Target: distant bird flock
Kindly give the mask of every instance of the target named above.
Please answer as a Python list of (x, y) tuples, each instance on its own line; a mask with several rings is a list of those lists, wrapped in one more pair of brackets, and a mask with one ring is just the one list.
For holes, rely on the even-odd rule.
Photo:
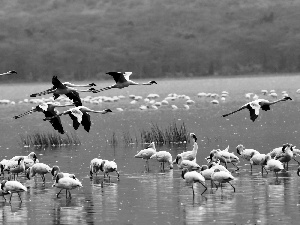
[[(201, 193), (202, 196), (208, 189), (206, 181), (210, 181), (211, 188), (223, 189), (223, 184), (229, 183), (235, 193), (234, 182), (235, 178), (228, 168), (229, 164), (233, 165), (238, 172), (240, 159), (250, 162), (251, 174), (255, 165), (261, 168), (261, 174), (273, 171), (277, 178), (280, 171), (288, 170), (288, 163), (300, 154), (299, 150), (289, 143), (275, 149), (264, 155), (254, 149), (247, 149), (241, 144), (236, 147), (237, 155), (229, 150), (229, 145), (225, 150), (213, 149), (206, 158), (208, 164), (199, 166), (196, 161), (198, 148), (196, 133), (189, 133), (192, 144), (192, 149), (178, 154), (173, 161), (170, 151), (157, 151), (154, 141), (147, 147), (131, 157), (145, 159), (145, 171), (150, 172), (149, 160), (155, 160), (160, 163), (160, 170), (173, 169), (174, 163), (181, 171), (181, 176), (187, 185), (191, 186), (193, 197), (195, 193), (194, 184), (199, 182), (204, 189)], [(146, 83), (137, 83), (129, 79), (132, 72), (108, 72), (107, 74), (113, 77), (115, 84), (104, 88), (96, 89), (96, 84), (77, 85), (67, 82), (61, 82), (56, 75), (52, 77), (52, 88), (29, 95), (34, 99), (25, 99), (21, 103), (28, 103), (39, 104), (31, 109), (13, 117), (15, 119), (37, 112), (43, 113), (45, 117), (43, 120), (48, 121), (57, 132), (65, 134), (61, 119), (65, 119), (64, 115), (69, 115), (73, 123), (73, 127), (76, 131), (81, 125), (87, 133), (91, 128), (91, 117), (89, 113), (95, 113), (106, 114), (112, 112), (112, 109), (94, 110), (82, 105), (86, 103), (98, 104), (102, 102), (114, 102), (125, 98), (125, 96), (104, 97), (104, 96), (80, 98), (79, 92), (97, 93), (116, 88), (120, 89), (135, 85), (155, 85), (157, 81), (150, 81)], [(61, 172), (58, 165), (50, 166), (38, 161), (37, 155), (33, 152), (26, 156), (16, 156), (10, 159), (3, 159), (0, 163), (1, 174), (6, 174), (7, 178), (1, 182), (0, 195), (6, 200), (5, 195), (10, 195), (10, 202), (13, 194), (17, 193), (20, 201), (22, 201), (20, 192), (27, 192), (27, 188), (17, 180), (20, 173), (25, 175), (28, 180), (39, 175), (45, 186), (46, 174), (52, 174), (53, 186), (61, 190), (56, 194), (58, 198), (62, 191), (66, 190), (66, 198), (71, 198), (71, 189), (82, 187), (82, 183), (77, 179), (75, 173)], [(172, 110), (184, 109), (188, 110), (197, 103), (188, 96), (171, 93), (164, 100), (156, 101), (160, 96), (156, 94), (150, 94), (144, 99), (140, 96), (130, 95), (130, 104), (134, 105), (143, 100), (144, 104), (139, 106), (139, 110), (156, 110), (161, 107), (170, 106)], [(246, 93), (244, 98), (251, 101), (237, 109), (221, 116), (226, 117), (244, 109), (248, 109), (250, 113), (250, 118), (253, 122), (258, 118), (260, 110), (269, 111), (271, 105), (292, 100), (286, 92), (282, 92), (282, 98), (278, 99), (278, 95), (273, 91), (262, 90), (261, 94), (265, 96), (269, 95), (274, 101), (260, 99), (255, 93)], [(116, 162), (106, 159), (95, 158), (90, 161), (89, 173), (91, 180), (102, 171), (103, 177), (111, 181), (111, 174), (115, 173), (119, 181), (120, 176)], [(197, 98), (209, 98), (211, 104), (217, 105), (225, 101), (229, 94), (226, 90), (219, 94), (202, 92), (197, 94)], [(186, 103), (179, 107), (173, 103), (177, 99), (184, 99)], [(0, 75), (1, 76), (17, 74), (17, 71), (9, 71)], [(71, 107), (61, 113), (55, 109), (59, 107)], [(48, 98), (37, 99), (36, 96), (53, 95)], [(11, 102), (2, 100), (2, 104), (14, 104)], [(116, 108), (116, 111), (123, 112), (123, 108)], [(87, 87), (88, 89), (81, 90), (77, 87)], [(300, 176), (300, 166), (297, 171), (297, 175)]]

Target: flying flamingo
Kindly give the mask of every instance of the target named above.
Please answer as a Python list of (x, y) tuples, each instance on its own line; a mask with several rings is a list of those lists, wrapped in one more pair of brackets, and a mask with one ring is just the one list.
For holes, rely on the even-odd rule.
[(68, 114), (71, 118), (73, 122), (73, 126), (75, 130), (77, 130), (81, 124), (87, 132), (89, 132), (91, 125), (90, 115), (88, 114), (89, 112), (105, 114), (109, 112), (113, 112), (109, 109), (107, 109), (100, 111), (93, 110), (88, 108), (84, 106), (77, 106), (79, 107), (75, 107), (54, 116), (55, 117), (48, 117), (43, 119), (46, 120), (52, 120), (53, 118)]
[(158, 84), (154, 81), (150, 81), (146, 83), (137, 83), (129, 79), (129, 78), (132, 73), (133, 72), (123, 72), (125, 73), (119, 72), (107, 72), (106, 74), (112, 75), (116, 83), (113, 85), (97, 90), (93, 88), (89, 89), (91, 91), (94, 93), (96, 93), (114, 88), (118, 88), (121, 89), (130, 85), (147, 85)]
[(242, 110), (247, 108), (250, 112), (250, 119), (254, 122), (256, 118), (257, 118), (259, 114), (259, 110), (261, 109), (265, 111), (266, 111), (270, 110), (270, 106), (279, 102), (283, 101), (292, 100), (290, 97), (285, 97), (283, 98), (273, 102), (269, 102), (268, 100), (262, 99), (258, 99), (250, 102), (244, 105), (240, 108), (239, 109), (234, 111), (227, 114), (221, 115), (224, 117), (228, 116)]
[(70, 99), (73, 101), (75, 106), (81, 106), (82, 104), (80, 97), (78, 92), (90, 92), (90, 90), (78, 90), (72, 87), (86, 87), (97, 86), (93, 83), (85, 85), (77, 85), (66, 82), (62, 83), (57, 77), (58, 76), (53, 76), (52, 81), (53, 87), (42, 92), (31, 94), (30, 97), (34, 97), (53, 93), (54, 100), (58, 98), (60, 95), (64, 94)]
[(46, 118), (52, 118), (48, 120), (56, 131), (57, 130), (59, 133), (64, 134), (64, 130), (59, 117), (56, 117), (59, 112), (54, 108), (59, 107), (73, 106), (74, 104), (59, 105), (54, 102), (46, 102), (48, 103), (43, 103), (34, 107), (30, 110), (17, 116), (12, 117), (15, 119), (17, 119), (26, 115), (30, 114), (34, 112), (43, 112)]
[(17, 74), (17, 72), (13, 70), (11, 71), (9, 71), (5, 73), (0, 74), (0, 76), (8, 75)]

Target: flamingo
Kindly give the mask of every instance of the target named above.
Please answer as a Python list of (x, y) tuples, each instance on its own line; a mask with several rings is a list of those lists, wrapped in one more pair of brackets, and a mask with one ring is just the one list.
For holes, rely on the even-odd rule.
[(204, 180), (211, 180), (211, 188), (213, 187), (211, 177), (211, 175), (214, 171), (216, 169), (211, 167), (210, 169), (207, 165), (202, 165), (200, 170), (200, 174), (206, 179)]
[(17, 74), (17, 72), (13, 70), (11, 71), (10, 71), (0, 74), (0, 76), (8, 75)]
[(1, 159), (0, 165), (0, 169), (1, 171), (0, 176), (2, 173), (4, 177), (4, 169), (6, 165), (9, 161), (10, 160), (4, 159), (2, 161)]
[(241, 144), (239, 144), (236, 148), (237, 152), (241, 157), (242, 158), (246, 160), (246, 161), (250, 161), (250, 160), (253, 156), (254, 155), (260, 153), (256, 150), (252, 149), (247, 149)]
[(278, 161), (280, 160), (272, 159), (269, 153), (266, 156), (266, 164), (265, 169), (275, 172), (276, 178), (278, 178), (278, 172), (284, 169), (282, 162)]
[(148, 161), (152, 155), (156, 153), (155, 143), (153, 141), (147, 148), (140, 151), (133, 157), (136, 158), (141, 158), (145, 160), (146, 162), (146, 163), (145, 167), (148, 172), (149, 170), (149, 163)]
[(54, 108), (59, 107), (73, 106), (75, 104), (58, 105), (57, 103), (53, 102), (46, 102), (48, 103), (43, 103), (34, 107), (30, 110), (17, 116), (14, 116), (14, 119), (17, 119), (26, 115), (30, 114), (34, 112), (40, 112), (44, 113), (45, 117), (51, 117), (51, 119), (49, 119), (49, 121), (55, 130), (57, 130), (59, 133), (64, 134), (64, 130), (60, 119), (59, 117), (56, 117), (59, 112)]
[(0, 196), (2, 196), (6, 202), (6, 198), (3, 196), (10, 194), (12, 193), (10, 191), (6, 191), (6, 192), (2, 190), (1, 186), (2, 188), (2, 184), (0, 182)]
[(197, 138), (195, 134), (194, 133), (190, 133), (190, 137), (191, 137), (194, 143), (193, 148), (193, 149), (194, 150), (190, 151), (183, 152), (177, 155), (175, 161), (174, 159), (173, 163), (179, 164), (179, 161), (184, 160), (189, 160), (191, 161), (196, 160), (197, 151), (198, 149)]
[(244, 105), (240, 108), (239, 109), (234, 111), (227, 114), (221, 115), (224, 117), (226, 117), (237, 112), (247, 108), (250, 112), (250, 119), (254, 122), (258, 116), (259, 114), (259, 110), (261, 109), (265, 111), (266, 111), (270, 110), (270, 106), (279, 102), (283, 101), (292, 100), (290, 97), (285, 97), (283, 98), (273, 102), (269, 102), (268, 100), (262, 99), (258, 99), (250, 102)]
[[(284, 149), (288, 144), (289, 146), (288, 142), (287, 144), (284, 144), (283, 147), (278, 147), (273, 149), (270, 153), (271, 158), (275, 158), (276, 156), (281, 154), (284, 153)], [(296, 157), (298, 154), (299, 150), (294, 148), (297, 146), (292, 146), (291, 151), (292, 149), (293, 154), (293, 160), (294, 160), (299, 164), (300, 164), (299, 161), (297, 161), (294, 157)]]
[(262, 168), (262, 176), (263, 174), (263, 169), (265, 170), (267, 174), (268, 174), (268, 173), (265, 167), (266, 163), (266, 154), (257, 153), (255, 154), (254, 154), (250, 160), (251, 172), (252, 174), (252, 166), (255, 165), (260, 165)]
[(187, 160), (180, 160), (180, 162), (178, 164), (178, 168), (181, 169), (187, 168), (189, 170), (187, 171), (192, 171), (199, 170), (200, 168), (200, 167), (196, 162)]
[(67, 97), (73, 101), (75, 106), (81, 106), (82, 104), (81, 100), (79, 96), (78, 91), (81, 92), (90, 92), (90, 90), (78, 90), (72, 87), (86, 87), (97, 86), (93, 83), (86, 85), (78, 85), (72, 84), (68, 82), (63, 83), (56, 77), (58, 76), (53, 76), (52, 81), (53, 87), (45, 91), (37, 93), (31, 94), (30, 97), (34, 97), (49, 94), (53, 94), (54, 100), (58, 98), (61, 94), (65, 94)]
[(74, 179), (59, 173), (56, 177), (55, 182), (52, 186), (53, 187), (59, 188), (61, 189), (57, 195), (57, 199), (62, 190), (65, 189), (66, 191), (66, 199), (68, 196), (68, 191), (69, 193), (69, 198), (71, 198), (71, 195), (70, 190), (74, 189), (78, 187), (82, 187), (82, 185), (80, 181), (76, 178)]
[(59, 174), (61, 177), (69, 177), (73, 179), (77, 179), (74, 174), (69, 173), (65, 173), (61, 172), (59, 166), (56, 166), (56, 165), (52, 167), (51, 173), (53, 177), (53, 180), (56, 180), (56, 178)]
[(11, 193), (10, 200), (11, 203), (11, 198), (13, 193), (18, 193), (20, 201), (22, 202), (22, 200), (20, 196), (20, 192), (27, 192), (27, 188), (19, 182), (17, 181), (11, 181), (3, 180), (1, 183), (1, 188), (4, 193)]
[(202, 186), (206, 189), (200, 194), (202, 195), (207, 189), (207, 187), (205, 185), (205, 178), (199, 173), (195, 171), (188, 171), (187, 167), (182, 170), (182, 177), (186, 182), (189, 186), (191, 184), (193, 192), (193, 197), (195, 196), (194, 191), (193, 184), (198, 182), (198, 183), (202, 184)]
[(160, 169), (164, 171), (164, 163), (169, 163), (170, 169), (173, 169), (172, 155), (168, 152), (164, 151), (161, 151), (157, 152), (150, 157), (150, 159), (154, 159), (154, 158), (158, 159), (156, 160), (161, 163)]
[(37, 163), (35, 164), (31, 167), (26, 170), (26, 176), (30, 181), (30, 177), (32, 177), (36, 175), (36, 174), (40, 174), (44, 183), (45, 183), (45, 174), (49, 173), (51, 172), (51, 168), (47, 165), (43, 163)]
[(286, 145), (283, 145), (282, 151), (281, 153), (276, 155), (274, 159), (277, 160), (278, 160), (283, 163), (286, 163), (286, 167), (288, 171), (288, 163), (293, 157), (293, 153), (292, 149), (293, 145), (289, 144), (284, 144)]
[(216, 161), (220, 160), (220, 162), (224, 163), (226, 168), (227, 168), (227, 163), (231, 163), (233, 165), (238, 169), (235, 170), (239, 170), (239, 168), (233, 163), (239, 163), (239, 158), (233, 153), (228, 152), (229, 146), (227, 148), (223, 150), (217, 149), (218, 150), (213, 150), (210, 152), (210, 156), (205, 159), (209, 159), (208, 158), (212, 161)]
[(53, 118), (68, 114), (71, 118), (73, 122), (73, 126), (75, 130), (77, 130), (81, 124), (87, 132), (89, 132), (91, 125), (90, 114), (89, 116), (88, 112), (105, 114), (109, 112), (113, 112), (109, 109), (107, 109), (100, 111), (93, 110), (88, 108), (84, 106), (79, 106), (70, 109), (53, 117), (44, 118), (44, 120), (52, 120)]
[(130, 85), (147, 85), (158, 84), (154, 81), (150, 81), (146, 83), (137, 83), (129, 79), (129, 78), (132, 73), (133, 72), (123, 72), (125, 73), (119, 72), (109, 72), (105, 73), (111, 75), (114, 79), (116, 83), (113, 85), (97, 90), (93, 88), (88, 89), (94, 93), (96, 93), (114, 88), (118, 88), (121, 89), (129, 86)]
[(100, 167), (100, 170), (104, 172), (104, 178), (106, 174), (107, 175), (109, 179), (110, 182), (110, 178), (109, 174), (110, 172), (114, 172), (114, 170), (117, 174), (117, 178), (119, 181), (119, 172), (117, 170), (117, 165), (114, 161), (102, 160)]
[(15, 178), (15, 174), (21, 173), (26, 171), (25, 170), (24, 157), (20, 157), (17, 161), (11, 160), (8, 161), (10, 162), (7, 162), (4, 169), (5, 171), (9, 171), (10, 173), (14, 175), (14, 180)]
[(97, 172), (100, 170), (102, 161), (104, 160), (96, 158), (95, 158), (91, 160), (90, 165), (90, 175), (91, 179), (93, 177), (93, 173), (95, 173), (97, 177)]
[[(218, 181), (219, 183), (219, 187), (220, 185), (222, 190), (222, 183), (229, 183), (233, 188), (235, 193), (235, 187), (229, 182), (235, 179), (234, 178), (230, 173), (223, 171), (218, 170), (220, 169), (215, 169), (213, 173), (211, 175), (211, 179), (213, 182)], [(216, 186), (218, 190), (218, 186), (216, 184)]]

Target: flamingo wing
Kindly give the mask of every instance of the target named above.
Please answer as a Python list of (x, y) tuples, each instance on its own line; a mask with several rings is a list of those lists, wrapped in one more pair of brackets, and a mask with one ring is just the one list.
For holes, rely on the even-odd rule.
[(81, 100), (79, 96), (79, 93), (73, 90), (72, 89), (69, 93), (65, 94), (69, 99), (73, 101), (73, 102), (76, 107), (81, 106), (82, 106), (82, 104)]
[(258, 116), (259, 112), (259, 108), (258, 110), (253, 108), (252, 108), (250, 104), (249, 105), (248, 103), (247, 108), (250, 112), (250, 119), (254, 122)]
[(108, 72), (107, 74), (111, 75), (111, 77), (112, 75), (116, 83), (123, 83), (127, 81), (125, 78), (123, 73), (119, 72)]
[(59, 133), (64, 134), (64, 130), (62, 125), (60, 117), (55, 117), (50, 120), (49, 121), (55, 130), (57, 130)]
[(84, 128), (87, 132), (89, 132), (91, 125), (90, 115), (87, 113), (83, 113), (82, 118), (82, 119), (81, 123)]
[(56, 77), (58, 76), (53, 76), (52, 81), (52, 85), (53, 83), (54, 88), (66, 89), (66, 86)]
[(76, 130), (79, 128), (80, 124), (78, 121), (77, 117), (75, 116), (70, 112), (69, 115), (73, 122), (73, 128)]

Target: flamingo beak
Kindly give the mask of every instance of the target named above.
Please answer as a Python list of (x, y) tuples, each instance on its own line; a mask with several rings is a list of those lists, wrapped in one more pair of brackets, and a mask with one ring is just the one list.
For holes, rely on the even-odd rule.
[(297, 173), (298, 176), (300, 176), (300, 168), (298, 168)]

